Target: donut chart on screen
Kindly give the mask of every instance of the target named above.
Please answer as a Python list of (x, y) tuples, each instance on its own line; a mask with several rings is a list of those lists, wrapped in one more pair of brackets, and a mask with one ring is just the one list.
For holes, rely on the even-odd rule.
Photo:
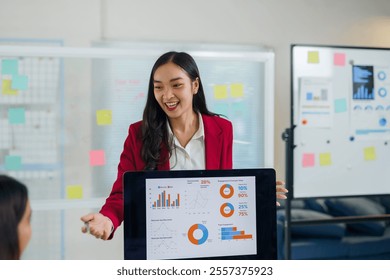
[(228, 184), (225, 184), (221, 186), (220, 190), (220, 194), (223, 198), (227, 199), (232, 197), (234, 194), (234, 189), (232, 185)]
[[(208, 231), (206, 227), (202, 224), (195, 224), (191, 226), (188, 231), (188, 238), (191, 243), (195, 245), (200, 245), (206, 242), (206, 241), (208, 237)], [(196, 230), (200, 230), (202, 233), (202, 237), (200, 238), (196, 238), (194, 235), (194, 234)]]
[(234, 206), (230, 203), (226, 203), (222, 204), (220, 208), (220, 212), (222, 216), (227, 218), (232, 216), (234, 213)]

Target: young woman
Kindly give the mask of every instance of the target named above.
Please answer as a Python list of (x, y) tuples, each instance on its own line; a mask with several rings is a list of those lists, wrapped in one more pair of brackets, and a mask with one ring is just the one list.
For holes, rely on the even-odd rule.
[[(202, 84), (197, 66), (193, 58), (189, 54), (181, 52), (169, 52), (162, 55), (155, 63), (151, 71), (148, 94), (143, 116), (143, 120), (130, 126), (118, 167), (118, 175), (110, 194), (99, 213), (91, 213), (80, 218), (86, 225), (81, 229), (84, 233), (88, 231), (97, 238), (105, 240), (112, 238), (113, 233), (123, 220), (123, 207), (122, 176), (125, 171), (158, 170), (222, 169), (232, 169), (232, 159), (233, 131), (231, 122), (208, 110)], [(281, 186), (283, 183), (278, 181), (277, 191), (282, 193), (287, 191)], [(284, 194), (279, 194), (278, 198), (284, 198)]]
[(31, 210), (26, 186), (12, 178), (5, 175), (0, 175), (0, 260), (15, 260), (20, 259), (22, 253), (30, 240), (32, 232), (30, 223), (31, 215)]

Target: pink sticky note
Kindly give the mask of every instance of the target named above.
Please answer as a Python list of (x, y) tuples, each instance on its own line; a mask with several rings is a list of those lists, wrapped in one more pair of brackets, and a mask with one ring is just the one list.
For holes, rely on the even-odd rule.
[(90, 151), (90, 165), (93, 166), (100, 166), (105, 165), (105, 154), (104, 150), (94, 150)]
[(345, 66), (345, 62), (346, 58), (344, 53), (335, 53), (334, 56), (334, 65), (337, 66)]
[(315, 164), (315, 154), (311, 153), (305, 153), (307, 154), (303, 154), (302, 159), (302, 167), (313, 167)]

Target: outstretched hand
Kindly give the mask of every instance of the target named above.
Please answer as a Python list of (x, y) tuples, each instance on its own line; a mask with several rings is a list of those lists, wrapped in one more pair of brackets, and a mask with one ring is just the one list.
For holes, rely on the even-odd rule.
[(99, 213), (91, 213), (81, 217), (81, 221), (84, 221), (84, 226), (80, 229), (84, 233), (89, 233), (97, 238), (101, 239), (106, 240), (108, 239), (112, 232), (113, 225), (111, 220), (105, 216)]
[[(287, 196), (284, 194), (288, 193), (288, 190), (284, 187), (285, 183), (286, 182), (282, 181), (278, 180), (280, 181), (276, 181), (276, 198), (279, 199), (287, 199)], [(276, 205), (279, 206), (280, 206), (280, 204), (277, 200)]]

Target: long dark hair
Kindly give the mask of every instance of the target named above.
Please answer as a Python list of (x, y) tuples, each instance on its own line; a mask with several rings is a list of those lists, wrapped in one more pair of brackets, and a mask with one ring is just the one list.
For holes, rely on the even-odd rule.
[(155, 170), (158, 164), (169, 160), (169, 158), (160, 158), (160, 152), (161, 146), (164, 145), (169, 151), (169, 156), (171, 155), (172, 149), (172, 143), (173, 139), (169, 139), (168, 131), (166, 123), (167, 121), (167, 116), (156, 100), (154, 94), (154, 74), (159, 67), (169, 62), (171, 62), (182, 68), (193, 82), (198, 78), (199, 86), (198, 92), (193, 97), (193, 108), (195, 112), (207, 115), (216, 115), (208, 110), (207, 108), (205, 96), (198, 68), (194, 59), (188, 54), (184, 52), (176, 52), (172, 51), (164, 54), (158, 58), (153, 67), (150, 76), (147, 100), (143, 114), (142, 133), (143, 146), (141, 152), (141, 156), (145, 163), (145, 170)]
[(28, 198), (28, 192), (26, 186), (11, 177), (4, 175), (0, 175), (0, 260), (15, 260), (20, 259), (21, 254), (20, 250), (18, 234), (18, 225), (22, 218), (26, 209)]

